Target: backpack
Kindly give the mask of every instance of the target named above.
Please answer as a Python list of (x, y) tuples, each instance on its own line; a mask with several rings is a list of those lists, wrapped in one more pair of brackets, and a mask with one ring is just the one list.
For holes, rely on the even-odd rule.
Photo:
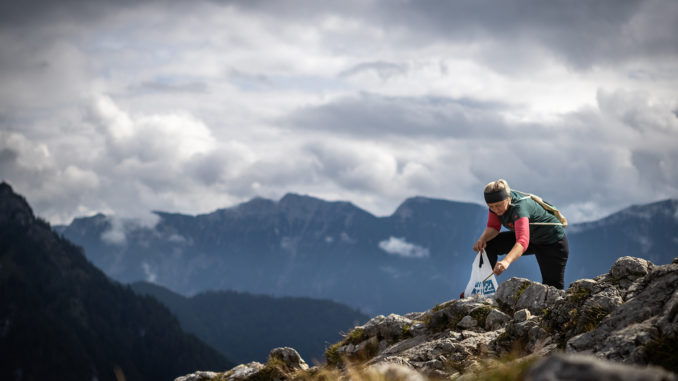
[(546, 202), (540, 197), (536, 195), (515, 190), (514, 191), (525, 196), (517, 200), (519, 201), (530, 198), (536, 202), (540, 205), (547, 211), (555, 216), (561, 223), (529, 223), (532, 225), (561, 225), (565, 228), (568, 224), (567, 220), (565, 217), (556, 207)]

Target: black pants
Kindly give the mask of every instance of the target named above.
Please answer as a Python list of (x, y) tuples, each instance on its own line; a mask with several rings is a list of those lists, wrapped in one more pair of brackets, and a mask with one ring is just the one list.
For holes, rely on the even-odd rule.
[[(542, 277), (542, 284), (553, 286), (559, 289), (564, 289), (564, 274), (569, 252), (567, 237), (565, 236), (561, 240), (555, 243), (547, 245), (542, 245), (530, 243), (527, 250), (523, 255), (535, 255), (539, 265)], [(512, 249), (516, 242), (515, 233), (510, 231), (500, 232), (495, 238), (487, 242), (486, 251), (493, 269), (497, 261), (498, 255), (506, 254)]]

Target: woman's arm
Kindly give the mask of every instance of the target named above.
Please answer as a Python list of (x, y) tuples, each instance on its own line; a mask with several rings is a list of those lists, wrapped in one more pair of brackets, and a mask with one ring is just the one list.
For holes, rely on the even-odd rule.
[(515, 221), (515, 225), (516, 243), (502, 261), (498, 261), (493, 270), (496, 275), (499, 275), (503, 272), (517, 259), (525, 252), (529, 244), (529, 240), (530, 236), (529, 231), (529, 219), (526, 217), (522, 217)]
[(486, 227), (486, 228), (474, 245), (473, 250), (479, 252), (485, 249), (487, 242), (494, 238), (499, 234), (498, 230), (492, 227)]
[(525, 250), (521, 243), (517, 242), (509, 252), (502, 260), (497, 262), (493, 270), (495, 275), (499, 275), (505, 271), (510, 265), (513, 262), (521, 256)]

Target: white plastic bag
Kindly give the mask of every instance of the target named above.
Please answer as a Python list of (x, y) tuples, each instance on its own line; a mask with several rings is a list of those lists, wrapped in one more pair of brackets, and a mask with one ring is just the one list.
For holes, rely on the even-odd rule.
[(476, 294), (480, 294), (484, 296), (491, 296), (495, 294), (498, 286), (498, 284), (489, 260), (485, 251), (483, 250), (482, 252), (477, 254), (473, 263), (471, 276), (465, 290), (464, 295), (466, 297)]

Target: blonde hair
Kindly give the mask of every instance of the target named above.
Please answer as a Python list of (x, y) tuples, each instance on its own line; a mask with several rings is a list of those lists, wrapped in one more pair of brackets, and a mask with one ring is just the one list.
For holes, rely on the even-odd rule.
[(507, 194), (510, 194), (510, 188), (507, 182), (503, 179), (499, 179), (499, 180), (491, 182), (486, 185), (484, 189), (484, 193), (489, 193), (498, 191), (502, 189), (505, 189)]

